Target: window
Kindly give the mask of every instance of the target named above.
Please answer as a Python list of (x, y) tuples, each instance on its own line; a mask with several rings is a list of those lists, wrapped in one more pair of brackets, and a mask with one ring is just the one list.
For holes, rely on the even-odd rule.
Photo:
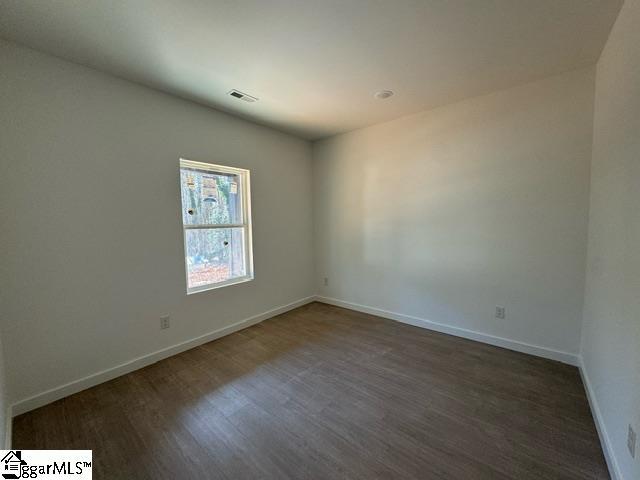
[(188, 294), (241, 282), (253, 279), (251, 229), (249, 171), (242, 169), (209, 164), (180, 159), (180, 177), (185, 253), (185, 262)]

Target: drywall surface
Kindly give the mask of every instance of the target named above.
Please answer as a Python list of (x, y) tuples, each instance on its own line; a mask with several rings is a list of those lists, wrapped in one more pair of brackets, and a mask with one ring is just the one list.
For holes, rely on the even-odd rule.
[[(594, 68), (588, 68), (323, 140), (313, 145), (314, 210), (317, 290), (322, 296), (572, 354), (578, 353), (583, 300), (592, 129)], [(495, 306), (506, 307), (506, 319), (495, 318)]]
[(640, 0), (626, 0), (597, 66), (588, 257), (582, 347), (584, 370), (588, 376), (606, 434), (607, 447), (622, 480), (640, 479), (640, 441), (636, 447), (635, 461), (629, 454), (626, 443), (629, 423), (640, 435), (640, 28)]
[[(308, 142), (74, 64), (7, 43), (0, 43), (0, 218), (2, 241), (0, 287), (3, 335), (10, 392), (14, 402), (111, 367), (312, 295), (311, 152)], [(251, 169), (255, 281), (186, 296), (178, 165), (179, 157)], [(159, 316), (171, 315), (171, 329), (159, 330)]]

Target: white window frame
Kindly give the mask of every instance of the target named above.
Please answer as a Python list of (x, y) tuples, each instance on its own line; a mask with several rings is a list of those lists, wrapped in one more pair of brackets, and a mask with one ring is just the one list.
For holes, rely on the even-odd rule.
[[(241, 207), (240, 211), (242, 223), (236, 224), (203, 224), (184, 225), (182, 195), (180, 201), (180, 220), (183, 226), (183, 234), (185, 275), (187, 295), (224, 287), (250, 281), (254, 279), (253, 263), (250, 188), (250, 170), (201, 162), (180, 158), (179, 169), (186, 168), (192, 168), (213, 173), (238, 175), (240, 183), (239, 187)], [(215, 228), (243, 228), (246, 275), (239, 277), (235, 277), (225, 281), (213, 283), (191, 288), (189, 286), (189, 276), (187, 258), (187, 231), (195, 229), (213, 229)]]

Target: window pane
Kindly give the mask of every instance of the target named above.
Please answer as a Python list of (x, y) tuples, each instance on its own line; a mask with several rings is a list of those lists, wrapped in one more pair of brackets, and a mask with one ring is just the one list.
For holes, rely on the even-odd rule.
[(244, 228), (218, 228), (216, 229), (190, 229), (185, 231), (186, 239), (186, 252), (188, 283), (188, 289), (221, 282), (246, 275), (244, 244)]
[(184, 225), (203, 224), (238, 224), (242, 223), (241, 207), (240, 176), (233, 174), (224, 174), (188, 168), (180, 168), (181, 188), (183, 215), (183, 221)]

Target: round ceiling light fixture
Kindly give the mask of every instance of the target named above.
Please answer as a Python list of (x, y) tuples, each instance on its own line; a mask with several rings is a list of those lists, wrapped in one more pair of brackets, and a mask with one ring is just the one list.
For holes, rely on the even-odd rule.
[(380, 90), (374, 94), (374, 97), (377, 99), (386, 99), (394, 95), (394, 92), (390, 90)]

